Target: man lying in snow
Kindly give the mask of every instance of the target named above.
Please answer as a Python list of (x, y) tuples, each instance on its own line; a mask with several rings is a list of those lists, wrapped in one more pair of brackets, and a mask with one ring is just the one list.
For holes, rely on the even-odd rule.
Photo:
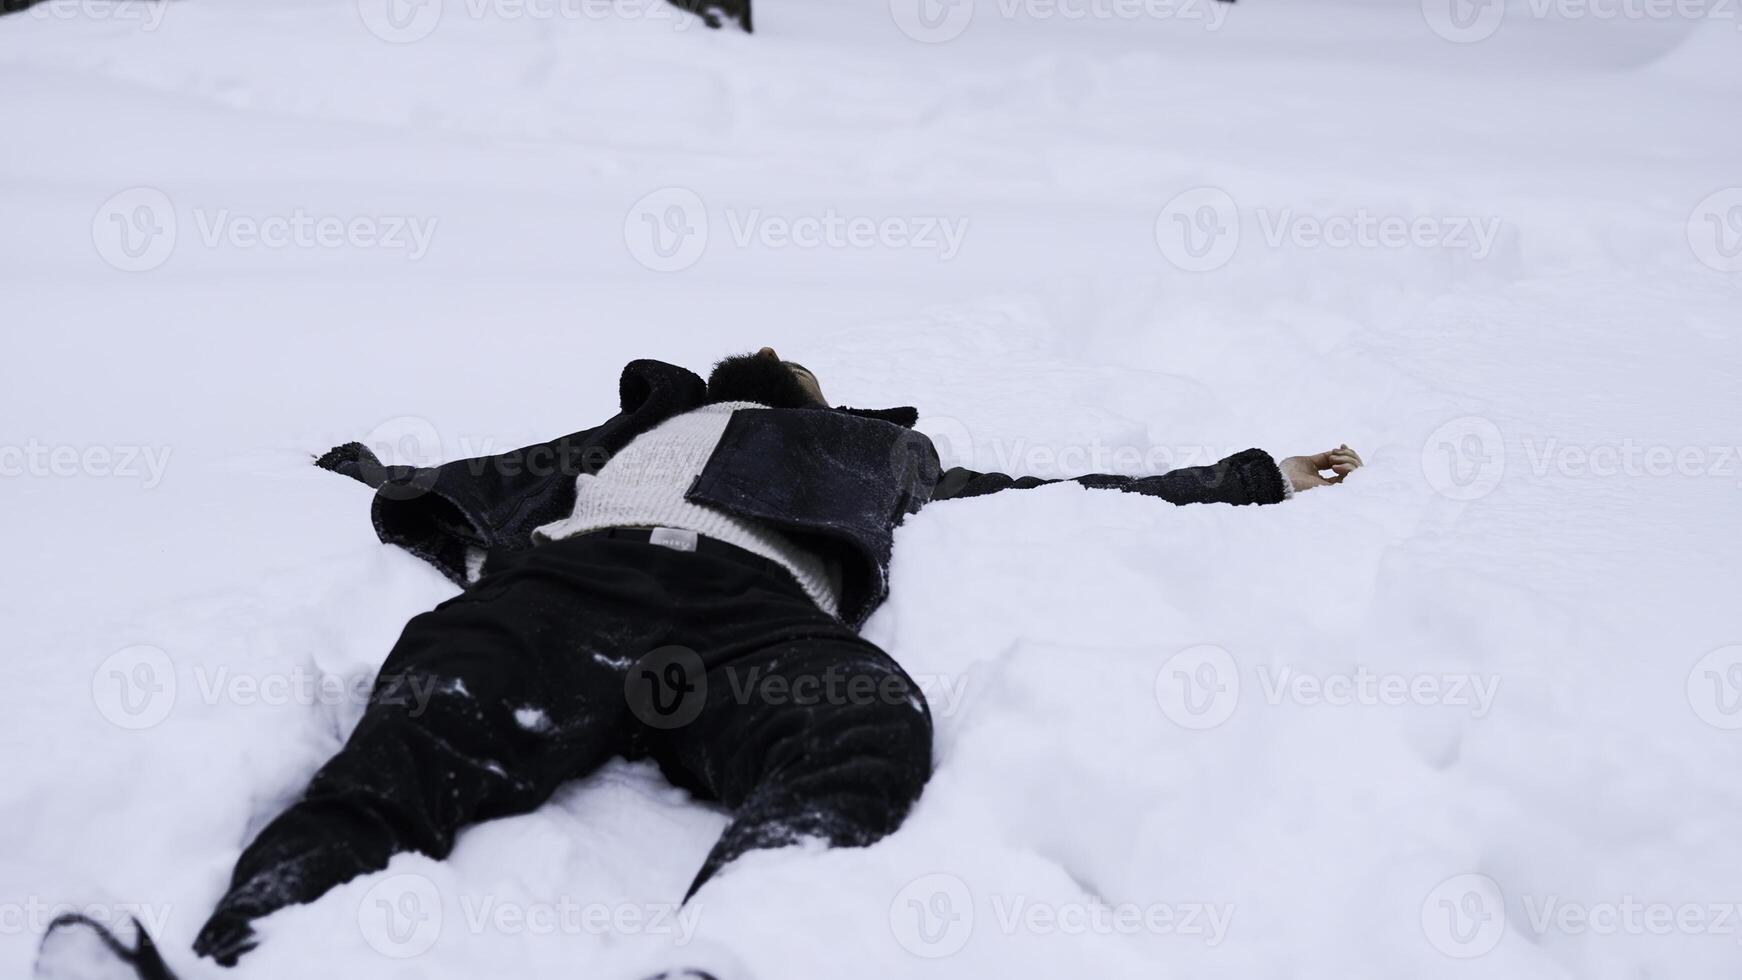
[[(261, 831), (237, 862), (230, 888), (196, 938), (195, 952), (229, 966), (255, 945), (254, 920), (384, 866), (402, 850), (444, 858), (465, 824), (536, 809), (565, 781), (586, 775), (614, 756), (654, 759), (672, 782), (732, 809), (732, 820), (692, 881), (689, 896), (744, 852), (816, 838), (837, 846), (867, 846), (896, 829), (930, 777), (932, 725), (926, 702), (899, 664), (856, 632), (884, 598), (894, 527), (929, 502), (1060, 482), (941, 467), (911, 408), (875, 411), (828, 407), (815, 375), (767, 349), (721, 361), (706, 382), (688, 370), (647, 359), (630, 363), (620, 378), (621, 413), (598, 427), (505, 454), (421, 469), (383, 466), (359, 443), (338, 447), (316, 462), (374, 486), (373, 521), (380, 538), (430, 561), (465, 591), (410, 621), (383, 665), (365, 714), (343, 749), (316, 774), (303, 798)], [(1308, 488), (1339, 482), (1362, 462), (1348, 447), (1280, 462), (1253, 448), (1216, 463), (1147, 477), (1085, 476), (1075, 482), (1186, 503), (1269, 504)], [(780, 678), (783, 691), (813, 690), (819, 697), (764, 697), (773, 686), (744, 680)]]

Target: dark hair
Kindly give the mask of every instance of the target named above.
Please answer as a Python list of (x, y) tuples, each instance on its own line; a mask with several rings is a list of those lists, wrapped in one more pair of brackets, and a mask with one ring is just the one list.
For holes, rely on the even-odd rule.
[(715, 365), (708, 380), (708, 397), (711, 402), (749, 401), (775, 408), (812, 408), (819, 407), (811, 392), (795, 375), (790, 364), (755, 354), (744, 354), (725, 358)]

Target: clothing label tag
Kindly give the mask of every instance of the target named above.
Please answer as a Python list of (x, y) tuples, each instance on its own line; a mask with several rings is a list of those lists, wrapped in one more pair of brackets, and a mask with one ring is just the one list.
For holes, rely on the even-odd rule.
[(697, 549), (697, 533), (693, 531), (666, 527), (656, 527), (651, 530), (649, 539), (650, 543), (670, 548), (674, 550), (693, 552)]

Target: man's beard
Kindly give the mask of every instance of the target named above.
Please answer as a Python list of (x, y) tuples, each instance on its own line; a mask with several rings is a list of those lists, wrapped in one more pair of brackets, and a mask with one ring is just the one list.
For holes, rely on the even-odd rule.
[(821, 407), (785, 364), (775, 359), (754, 354), (744, 354), (727, 357), (714, 366), (708, 380), (708, 401), (712, 403), (744, 401), (757, 403), (774, 408), (812, 408)]

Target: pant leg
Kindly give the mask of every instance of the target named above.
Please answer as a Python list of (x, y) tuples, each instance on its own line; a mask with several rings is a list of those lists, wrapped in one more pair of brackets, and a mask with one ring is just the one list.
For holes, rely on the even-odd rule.
[(562, 781), (588, 773), (622, 750), (632, 729), (623, 694), (623, 659), (617, 645), (637, 643), (632, 614), (589, 596), (580, 584), (557, 575), (512, 575), (494, 584), (490, 580), (409, 622), (381, 671), (362, 719), (342, 750), (317, 772), (303, 798), (269, 824), (242, 853), (227, 891), (195, 948), (203, 953), (223, 946), (223, 933), (247, 935), (245, 923), (288, 905), (312, 901), (337, 884), (384, 867), (394, 853), (410, 850), (445, 858), (460, 827), (477, 820), (529, 811), (545, 801)]
[(704, 708), (692, 723), (652, 736), (652, 753), (673, 780), (731, 806), (735, 814), (690, 887), (686, 899), (731, 861), (751, 850), (786, 846), (814, 838), (836, 846), (867, 846), (897, 829), (929, 780), (933, 729), (928, 708), (918, 687), (885, 652), (845, 629), (821, 636), (786, 640), (708, 671)]

